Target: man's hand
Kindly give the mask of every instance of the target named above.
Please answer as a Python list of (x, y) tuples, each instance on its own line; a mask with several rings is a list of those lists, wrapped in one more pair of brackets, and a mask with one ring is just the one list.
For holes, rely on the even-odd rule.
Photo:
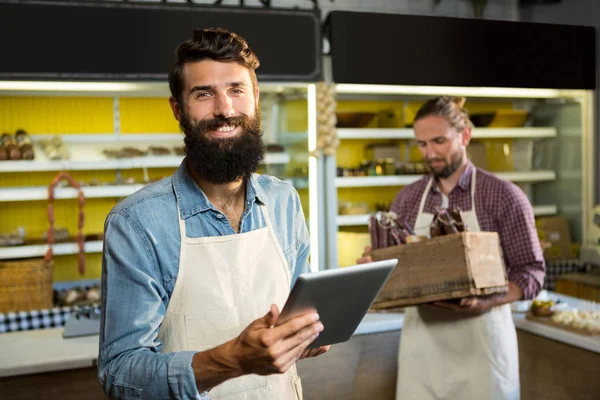
[(245, 374), (269, 375), (275, 373), (285, 373), (302, 355), (309, 344), (316, 339), (324, 327), (319, 321), (319, 316), (315, 313), (309, 314), (294, 318), (276, 327), (274, 326), (279, 316), (279, 311), (276, 305), (272, 305), (269, 313), (262, 318), (256, 320), (247, 327), (232, 344), (232, 351), (239, 368)]
[(425, 306), (461, 312), (481, 313), (489, 311), (491, 308), (518, 300), (520, 300), (523, 296), (522, 290), (514, 283), (509, 281), (509, 285), (508, 292), (500, 294), (486, 296), (462, 298), (457, 302), (448, 301), (434, 302)]
[(202, 393), (229, 379), (248, 374), (267, 375), (286, 372), (305, 352), (308, 345), (317, 338), (323, 327), (317, 314), (313, 313), (294, 318), (276, 327), (274, 326), (279, 316), (279, 309), (273, 304), (270, 311), (264, 316), (254, 321), (236, 338), (224, 344), (213, 349), (195, 354), (192, 363), (198, 389)]
[(307, 349), (303, 352), (301, 357), (300, 358), (301, 360), (305, 358), (313, 358), (321, 355), (329, 351), (329, 350), (331, 346), (329, 345), (327, 346), (321, 346), (317, 348), (311, 349)]
[(371, 250), (372, 250), (371, 247), (367, 246), (364, 249), (364, 251), (362, 257), (357, 259), (356, 262), (357, 264), (361, 264), (373, 262), (373, 260), (370, 254)]
[(436, 302), (426, 305), (434, 308), (450, 310), (459, 312), (478, 313), (483, 313), (488, 311), (496, 305), (497, 296), (487, 296), (485, 297), (475, 297), (463, 298), (458, 302), (444, 301)]

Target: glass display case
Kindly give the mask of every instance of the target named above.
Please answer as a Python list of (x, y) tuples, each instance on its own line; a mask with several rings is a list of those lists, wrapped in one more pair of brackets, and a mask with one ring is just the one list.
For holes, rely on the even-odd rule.
[[(18, 129), (27, 132), (33, 151), (34, 159), (8, 159), (0, 161), (0, 261), (43, 256), (47, 248), (44, 237), (48, 227), (47, 207), (48, 185), (59, 172), (65, 171), (81, 183), (86, 200), (84, 233), (86, 237), (85, 249), (88, 268), (84, 276), (79, 275), (75, 264), (78, 248), (74, 238), (77, 231), (77, 192), (74, 188), (59, 186), (56, 190), (55, 212), (56, 226), (65, 232), (65, 239), (54, 246), (55, 263), (53, 277), (55, 282), (100, 278), (103, 224), (106, 215), (118, 201), (151, 182), (173, 173), (183, 159), (183, 137), (168, 105), (169, 90), (166, 83), (96, 82), (28, 82), (0, 81), (0, 131), (13, 138)], [(260, 171), (290, 182), (298, 190), (315, 249), (312, 259), (313, 268), (319, 269), (318, 223), (319, 204), (316, 188), (317, 160), (309, 161), (308, 147), (312, 132), (313, 142), (316, 134), (315, 85), (307, 83), (281, 83), (269, 82), (259, 84), (266, 156)]]
[(416, 112), (426, 99), (441, 95), (467, 97), (466, 106), (474, 126), (472, 140), (468, 148), (469, 157), (475, 165), (517, 185), (524, 191), (532, 204), (538, 224), (542, 218), (563, 217), (568, 221), (568, 237), (563, 247), (555, 245), (558, 239), (544, 236), (544, 229), (538, 230), (547, 258), (578, 258), (581, 244), (587, 243), (591, 219), (593, 176), (593, 92), (579, 90), (445, 87), (338, 84), (336, 90), (338, 125), (337, 134), (341, 142), (336, 155), (326, 159), (328, 256), (327, 264), (333, 266), (351, 266), (370, 242), (367, 226), (369, 216), (379, 210), (387, 210), (399, 190), (422, 177), (427, 171), (414, 141), (412, 123)]

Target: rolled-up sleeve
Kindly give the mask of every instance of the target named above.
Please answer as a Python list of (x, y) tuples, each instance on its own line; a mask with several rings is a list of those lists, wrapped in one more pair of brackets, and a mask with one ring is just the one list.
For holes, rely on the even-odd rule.
[(508, 279), (519, 287), (523, 292), (523, 299), (532, 299), (542, 290), (545, 273), (545, 263), (536, 228), (533, 209), (524, 193), (516, 186), (509, 184), (501, 200), (501, 206), (498, 213), (496, 223), (502, 246), (504, 259), (507, 269)]
[(124, 214), (115, 213), (109, 215), (106, 221), (102, 268), (102, 310), (98, 364), (98, 375), (104, 391), (110, 398), (123, 399), (208, 399), (207, 395), (198, 393), (191, 364), (195, 352), (187, 351), (165, 354), (160, 352), (162, 344), (157, 338), (160, 325), (166, 313), (167, 295), (157, 270), (157, 261), (148, 239), (139, 227)]

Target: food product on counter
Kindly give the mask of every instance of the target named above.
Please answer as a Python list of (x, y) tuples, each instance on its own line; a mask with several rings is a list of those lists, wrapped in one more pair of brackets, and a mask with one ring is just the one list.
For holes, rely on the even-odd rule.
[(552, 317), (552, 321), (557, 324), (574, 329), (580, 330), (593, 335), (600, 334), (600, 312), (591, 310), (585, 311), (578, 310), (569, 310), (556, 312)]
[(21, 159), (21, 153), (19, 149), (15, 140), (14, 136), (8, 133), (3, 133), (0, 139), (0, 146), (3, 150), (6, 155), (6, 159), (13, 160), (17, 160)]
[(31, 139), (25, 130), (20, 129), (15, 132), (15, 138), (19, 149), (21, 153), (21, 158), (27, 160), (34, 160), (34, 153), (32, 145)]
[(531, 311), (533, 315), (538, 316), (550, 316), (555, 313), (552, 308), (555, 303), (551, 300), (546, 300), (534, 299), (531, 305)]
[(60, 306), (87, 305), (97, 303), (100, 301), (101, 295), (101, 289), (98, 285), (90, 287), (77, 287), (69, 289), (57, 290), (54, 291), (54, 301), (55, 305)]

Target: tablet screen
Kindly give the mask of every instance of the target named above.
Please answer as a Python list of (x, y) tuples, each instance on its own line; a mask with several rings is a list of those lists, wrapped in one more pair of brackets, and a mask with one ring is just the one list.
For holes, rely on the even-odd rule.
[(276, 325), (280, 325), (293, 318), (316, 311), (319, 315), (324, 328), (320, 334), (307, 348), (312, 348), (346, 341), (350, 339), (382, 287), (397, 264), (397, 259), (393, 259), (358, 265), (304, 274), (298, 278), (282, 311)]

